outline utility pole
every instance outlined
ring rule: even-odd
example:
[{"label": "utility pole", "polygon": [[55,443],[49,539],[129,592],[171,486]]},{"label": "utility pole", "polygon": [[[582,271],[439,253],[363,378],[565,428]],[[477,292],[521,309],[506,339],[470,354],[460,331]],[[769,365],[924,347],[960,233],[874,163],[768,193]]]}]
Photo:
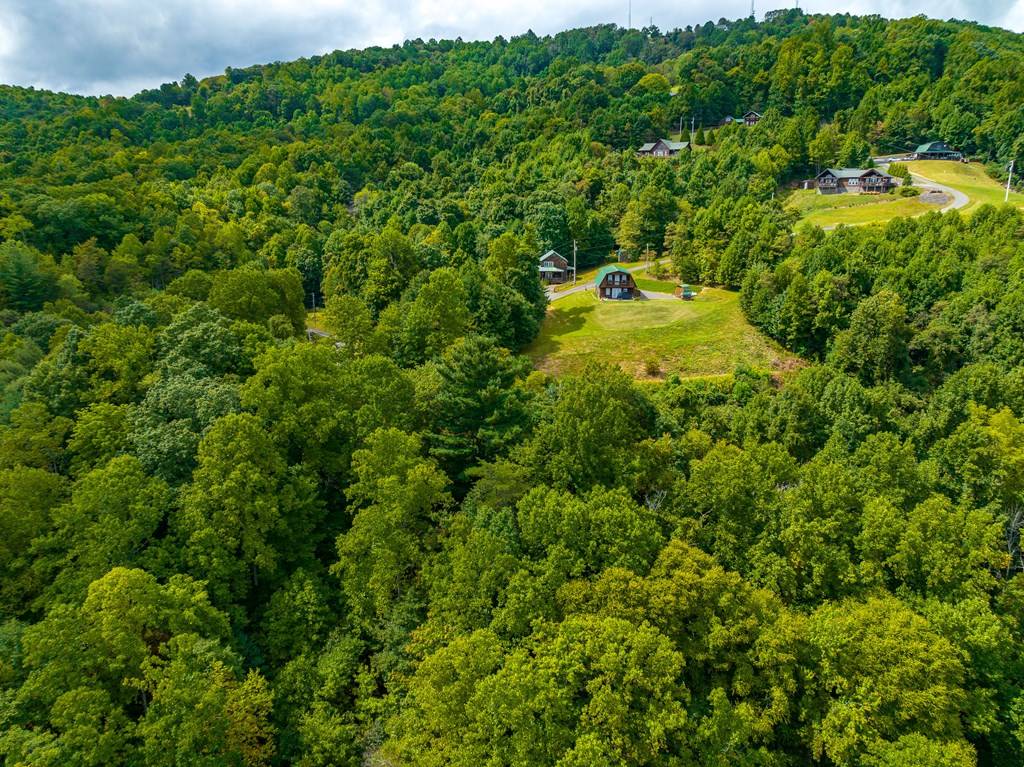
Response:
[{"label": "utility pole", "polygon": [[680,116],[679,121],[679,140],[681,141],[682,137],[683,121],[683,116]]},{"label": "utility pole", "polygon": [[690,141],[692,145],[694,133],[695,120],[695,116],[691,115],[691,122]]},{"label": "utility pole", "polygon": [[573,285],[577,284],[576,283],[577,263],[577,242],[575,238],[573,241]]},{"label": "utility pole", "polygon": [[1008,202],[1011,185],[1013,174],[1015,160],[1011,160],[1009,167],[1009,175],[1005,194],[1004,198],[1004,202]]},{"label": "utility pole", "polygon": [[316,317],[317,304],[316,303],[316,292],[311,290],[312,304],[313,316]]}]

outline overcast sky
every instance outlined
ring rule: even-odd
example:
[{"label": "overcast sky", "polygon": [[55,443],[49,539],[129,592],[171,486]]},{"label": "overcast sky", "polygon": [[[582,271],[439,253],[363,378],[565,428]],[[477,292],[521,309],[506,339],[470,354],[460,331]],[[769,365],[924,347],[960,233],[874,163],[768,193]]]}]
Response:
[{"label": "overcast sky", "polygon": [[[220,73],[227,66],[238,67],[317,54],[339,49],[391,44],[412,38],[490,39],[499,34],[507,37],[531,29],[539,34],[604,22],[627,23],[627,0],[565,0],[553,4],[550,0],[313,0],[0,0],[0,82],[81,93],[126,95],[179,78],[187,71],[199,77]],[[924,14],[937,18],[965,18],[1024,32],[1024,0],[802,0],[800,6],[810,12],[880,13],[891,17]],[[661,30],[749,14],[749,0],[633,0],[633,26],[643,26],[652,19]],[[758,15],[785,4],[784,0],[756,0]]]}]

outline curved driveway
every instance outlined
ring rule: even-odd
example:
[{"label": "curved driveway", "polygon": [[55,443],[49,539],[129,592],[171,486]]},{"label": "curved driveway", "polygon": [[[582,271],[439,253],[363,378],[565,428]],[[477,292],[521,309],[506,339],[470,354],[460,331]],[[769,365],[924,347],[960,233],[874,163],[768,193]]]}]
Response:
[{"label": "curved driveway", "polygon": [[961,209],[967,206],[970,202],[970,198],[963,192],[947,185],[942,184],[926,177],[915,173],[911,173],[915,183],[918,186],[925,185],[933,187],[949,195],[953,200],[939,211],[944,212],[956,209]]},{"label": "curved driveway", "polygon": [[[950,210],[965,208],[971,202],[970,198],[963,192],[947,185],[940,183],[914,172],[911,173],[916,185],[921,186],[922,184],[930,186],[950,196],[952,201],[939,210],[944,213]],[[888,170],[889,162],[884,162],[879,158],[875,158],[876,165],[884,171]]]}]

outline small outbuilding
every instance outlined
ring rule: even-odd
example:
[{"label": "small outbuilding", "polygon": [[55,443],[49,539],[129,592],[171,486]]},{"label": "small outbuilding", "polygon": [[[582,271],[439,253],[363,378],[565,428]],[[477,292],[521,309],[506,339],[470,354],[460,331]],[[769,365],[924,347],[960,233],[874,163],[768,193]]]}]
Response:
[{"label": "small outbuilding", "polygon": [[682,284],[677,286],[674,292],[675,296],[684,300],[693,300],[698,295],[698,291],[693,286],[686,284]]},{"label": "small outbuilding", "polygon": [[622,267],[617,265],[609,265],[604,267],[599,271],[594,280],[596,296],[601,299],[628,300],[638,297],[639,291],[632,274]]}]

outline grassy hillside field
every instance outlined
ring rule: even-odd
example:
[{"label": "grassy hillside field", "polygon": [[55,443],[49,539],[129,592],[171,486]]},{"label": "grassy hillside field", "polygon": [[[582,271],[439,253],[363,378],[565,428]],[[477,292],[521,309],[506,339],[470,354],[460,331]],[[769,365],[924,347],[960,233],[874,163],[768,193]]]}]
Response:
[{"label": "grassy hillside field", "polygon": [[893,194],[879,195],[857,195],[853,194],[821,195],[813,190],[794,190],[786,200],[786,206],[800,214],[800,221],[824,227],[836,226],[840,224],[853,225],[884,223],[894,218],[921,215],[930,211],[938,210],[940,206],[924,202],[917,198],[905,198]]},{"label": "grassy hillside field", "polygon": [[[953,187],[965,193],[972,202],[962,210],[968,212],[986,203],[1003,204],[1005,191],[1001,184],[986,173],[982,165],[975,163],[964,163],[949,161],[915,161],[906,164],[912,172],[933,181]],[[1024,194],[1010,192],[1010,203],[1024,209]]]},{"label": "grassy hillside field", "polygon": [[526,350],[539,370],[554,374],[572,373],[579,370],[589,361],[613,362],[640,379],[650,377],[647,363],[657,363],[661,375],[700,376],[730,373],[739,364],[766,370],[786,370],[797,364],[798,359],[758,332],[743,316],[736,293],[718,289],[706,289],[696,301],[660,300],[624,302],[600,301],[590,292],[581,292],[552,303],[538,339]]}]

